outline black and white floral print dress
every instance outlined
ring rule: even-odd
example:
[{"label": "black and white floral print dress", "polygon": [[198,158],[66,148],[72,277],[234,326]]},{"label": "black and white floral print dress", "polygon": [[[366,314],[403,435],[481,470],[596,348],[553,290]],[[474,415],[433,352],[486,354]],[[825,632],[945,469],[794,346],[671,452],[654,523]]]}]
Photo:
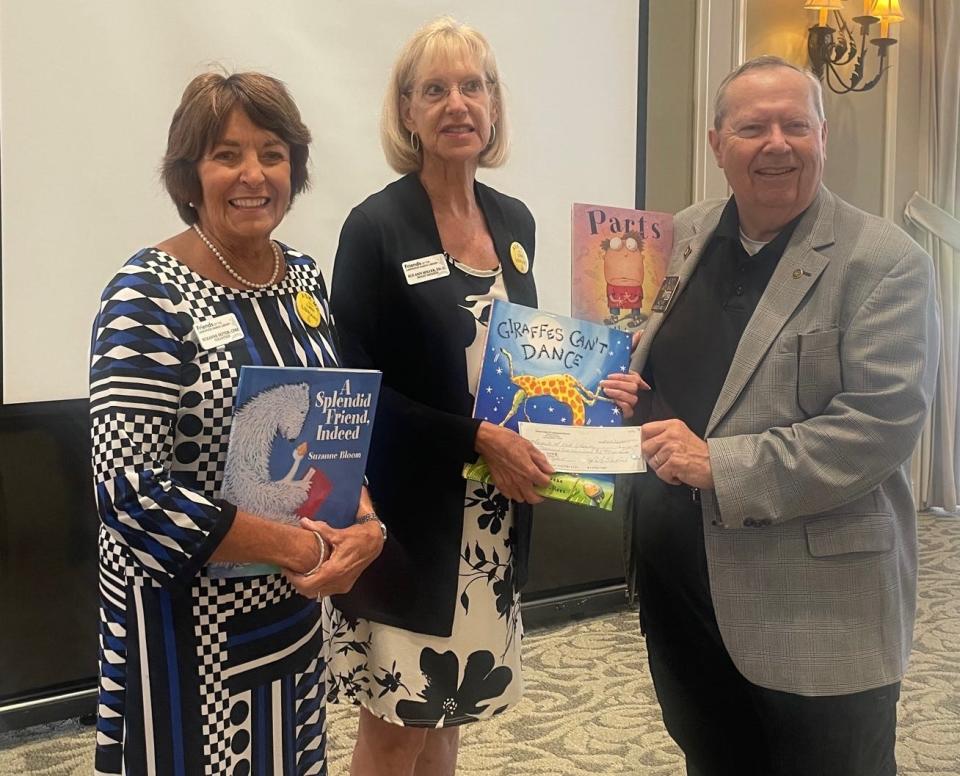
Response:
[{"label": "black and white floral print dress", "polygon": [[[328,600],[324,603],[326,650],[328,657],[328,701],[359,704],[379,718],[398,725],[429,727],[454,726],[500,714],[522,697],[520,599],[514,588],[514,532],[509,500],[492,485],[466,481],[456,606],[451,636],[445,637],[426,635],[364,619],[349,619]],[[454,262],[452,273],[460,287],[461,308],[471,311],[476,321],[476,337],[466,350],[466,366],[470,393],[475,394],[490,307],[494,298],[508,299],[500,270],[482,272]]]}]

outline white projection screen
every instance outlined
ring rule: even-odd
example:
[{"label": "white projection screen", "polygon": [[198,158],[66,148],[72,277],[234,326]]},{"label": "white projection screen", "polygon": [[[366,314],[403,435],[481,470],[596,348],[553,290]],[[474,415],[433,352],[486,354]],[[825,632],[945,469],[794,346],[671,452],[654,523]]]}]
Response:
[{"label": "white projection screen", "polygon": [[514,139],[511,159],[502,170],[480,170],[479,179],[528,203],[538,222],[535,274],[544,310],[569,312],[569,214],[574,200],[632,207],[636,188],[638,0],[381,0],[258,0],[4,0],[0,5],[0,181],[2,196],[2,402],[7,404],[85,398],[90,328],[102,287],[129,255],[184,229],[156,174],[171,116],[189,79],[216,64],[231,70],[261,70],[287,82],[314,136],[311,169],[313,188],[299,199],[274,236],[316,257],[328,278],[340,226],[352,206],[396,177],[383,160],[378,137],[379,109],[390,66],[401,44],[419,25],[445,13],[477,27],[492,41],[506,88]]}]

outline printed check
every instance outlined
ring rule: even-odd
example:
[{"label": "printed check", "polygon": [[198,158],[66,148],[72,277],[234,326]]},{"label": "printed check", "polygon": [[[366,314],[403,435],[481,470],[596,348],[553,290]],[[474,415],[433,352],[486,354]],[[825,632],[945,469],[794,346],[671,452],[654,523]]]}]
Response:
[{"label": "printed check", "polygon": [[519,434],[535,445],[547,458],[555,470],[565,472],[609,474],[644,472],[647,468],[641,452],[641,427],[564,426],[538,423],[519,422]]}]

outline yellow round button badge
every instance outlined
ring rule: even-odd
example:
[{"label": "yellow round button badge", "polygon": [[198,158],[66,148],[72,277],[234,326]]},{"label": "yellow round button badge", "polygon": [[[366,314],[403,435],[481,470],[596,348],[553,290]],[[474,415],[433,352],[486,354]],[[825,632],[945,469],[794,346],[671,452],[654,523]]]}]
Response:
[{"label": "yellow round button badge", "polygon": [[310,327],[315,328],[319,326],[322,320],[322,312],[313,295],[306,291],[300,290],[296,294],[295,304],[298,315],[304,324]]},{"label": "yellow round button badge", "polygon": [[519,242],[513,241],[510,246],[510,253],[512,261],[516,269],[522,274],[526,274],[529,269],[529,260],[523,247]]}]

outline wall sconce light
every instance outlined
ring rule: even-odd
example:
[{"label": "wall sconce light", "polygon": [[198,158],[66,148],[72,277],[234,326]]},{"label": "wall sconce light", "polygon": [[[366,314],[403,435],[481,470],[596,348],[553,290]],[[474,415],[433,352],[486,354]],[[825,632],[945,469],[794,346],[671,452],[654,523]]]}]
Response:
[{"label": "wall sconce light", "polygon": [[[806,0],[804,8],[818,11],[818,21],[808,29],[808,53],[814,74],[826,83],[832,91],[839,94],[868,91],[878,83],[889,66],[887,62],[888,49],[898,41],[890,35],[890,24],[904,21],[900,0],[863,0],[863,14],[852,19],[860,28],[860,42],[858,47],[854,35],[842,14],[843,0]],[[877,74],[871,79],[864,81],[865,61],[868,48],[867,43],[871,27],[879,21],[879,36],[868,40],[876,48],[878,56]],[[839,69],[851,63],[853,67],[847,79]],[[828,16],[833,11],[835,27],[828,26]]]}]

